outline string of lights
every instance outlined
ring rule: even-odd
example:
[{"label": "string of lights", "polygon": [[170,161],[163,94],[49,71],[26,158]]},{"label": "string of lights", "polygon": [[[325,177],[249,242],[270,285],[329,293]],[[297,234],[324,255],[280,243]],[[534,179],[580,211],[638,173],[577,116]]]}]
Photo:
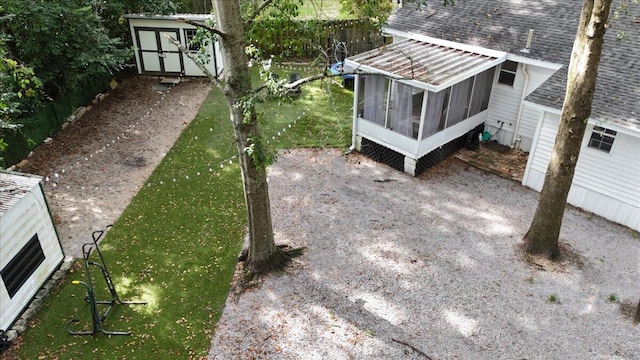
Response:
[{"label": "string of lights", "polygon": [[[112,138],[104,140],[96,145],[92,151],[81,158],[73,165],[68,165],[65,167],[51,170],[49,174],[44,177],[45,182],[55,188],[62,187],[69,190],[73,187],[78,187],[71,182],[66,183],[66,179],[70,178],[75,171],[87,171],[87,168],[91,168],[92,162],[97,160],[101,156],[107,153],[119,143],[134,139],[127,134],[136,131],[136,127],[140,127],[150,116],[154,115],[155,110],[162,105],[168,105],[164,103],[167,94],[182,80],[181,76],[177,82],[168,84],[168,88],[162,92],[160,99],[153,103],[152,107],[134,121],[125,127],[127,128]],[[237,163],[239,155],[234,154],[228,156],[223,159],[213,160],[203,165],[190,176],[200,176],[208,173],[210,174]],[[307,112],[303,112],[264,142],[268,145],[277,142],[289,129],[305,116]],[[101,179],[99,184],[89,185],[80,185],[80,190],[84,190],[91,186],[97,189],[103,188],[109,191],[120,188],[131,186],[131,184],[119,184]],[[190,175],[186,173],[182,174],[174,174],[171,179],[157,181],[161,185],[167,182],[176,182],[181,179],[189,180]],[[289,71],[296,70],[295,66],[283,66],[280,68]],[[154,186],[153,182],[147,182],[147,186]],[[194,140],[198,140],[198,136],[194,136]],[[209,128],[209,131],[214,132],[213,128]],[[137,189],[137,185],[133,185]]]}]

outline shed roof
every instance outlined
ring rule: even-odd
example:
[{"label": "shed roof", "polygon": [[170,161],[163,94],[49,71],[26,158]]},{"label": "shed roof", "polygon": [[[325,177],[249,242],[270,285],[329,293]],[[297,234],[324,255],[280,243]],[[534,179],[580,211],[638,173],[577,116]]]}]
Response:
[{"label": "shed roof", "polygon": [[210,14],[190,14],[184,13],[186,14],[172,14],[168,15],[150,14],[125,14],[123,18],[132,19],[150,19],[171,20],[176,21],[179,19],[184,19],[196,21],[205,21],[209,19],[213,19],[214,15]]},{"label": "shed roof", "polygon": [[454,47],[449,44],[441,44],[413,39],[407,39],[348,58],[345,62],[347,67],[367,72],[371,72],[389,75],[402,80],[412,80],[424,83],[423,87],[433,91],[439,91],[496,65],[504,61],[506,54],[501,52],[482,53],[471,48],[465,49]]},{"label": "shed roof", "polygon": [[[432,37],[469,45],[498,50],[531,59],[561,64],[562,68],[529,96],[527,100],[556,109],[561,109],[565,93],[568,66],[579,19],[582,1],[573,0],[569,1],[477,0],[457,1],[455,6],[443,7],[441,2],[429,2],[419,8],[414,4],[408,3],[390,16],[385,28],[406,33]],[[627,2],[626,16],[615,17],[614,13],[619,8],[621,1],[613,1],[611,17],[605,38],[593,103],[592,118],[598,121],[610,122],[640,132],[640,35],[640,3]],[[534,29],[532,44],[528,53],[519,51],[526,46],[529,29]],[[629,36],[622,41],[616,37],[624,32]]]},{"label": "shed roof", "polygon": [[8,212],[13,206],[36,186],[39,184],[42,178],[38,176],[17,174],[12,172],[0,171],[0,216],[2,216]]}]

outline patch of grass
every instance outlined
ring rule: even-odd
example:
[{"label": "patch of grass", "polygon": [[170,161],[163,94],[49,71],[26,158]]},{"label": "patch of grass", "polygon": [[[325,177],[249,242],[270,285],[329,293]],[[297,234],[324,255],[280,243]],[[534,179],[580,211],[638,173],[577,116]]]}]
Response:
[{"label": "patch of grass", "polygon": [[607,297],[607,301],[611,303],[615,303],[619,302],[619,298],[617,294],[613,293],[612,293]]},{"label": "patch of grass", "polygon": [[305,0],[301,7],[299,9],[300,13],[299,18],[302,19],[348,19],[354,18],[354,16],[350,14],[344,14],[341,10],[340,0]]},{"label": "patch of grass", "polygon": [[[213,90],[195,117],[100,244],[121,300],[147,300],[147,306],[132,306],[118,305],[113,308],[104,325],[107,330],[132,331],[132,336],[70,336],[65,329],[67,322],[74,317],[81,321],[72,328],[76,330],[90,330],[91,321],[84,287],[72,285],[71,280],[84,280],[84,268],[77,264],[67,278],[47,299],[30,329],[24,333],[17,354],[18,359],[56,358],[61,359],[197,359],[205,357],[209,349],[213,330],[222,312],[246,226],[246,215],[238,162],[220,164],[236,154],[226,102],[220,91]],[[274,148],[301,146],[309,147],[346,146],[350,143],[351,93],[334,86],[330,94],[323,93],[321,82],[304,87],[302,96],[296,100],[270,99],[259,106],[264,115],[262,132]],[[97,300],[110,299],[100,276],[95,280]]]},{"label": "patch of grass", "polygon": [[[263,135],[271,147],[279,149],[301,147],[348,147],[351,142],[351,124],[353,93],[341,87],[334,80],[314,81],[302,87],[302,95],[298,98],[270,99],[256,107],[261,114],[261,124],[263,128]],[[288,78],[291,73],[299,73],[302,77],[322,70],[317,68],[295,67],[287,67],[274,71],[282,78]]]},{"label": "patch of grass", "polygon": [[558,298],[557,294],[552,294],[547,298],[547,302],[552,303],[560,304],[558,303],[560,303],[559,296]]}]

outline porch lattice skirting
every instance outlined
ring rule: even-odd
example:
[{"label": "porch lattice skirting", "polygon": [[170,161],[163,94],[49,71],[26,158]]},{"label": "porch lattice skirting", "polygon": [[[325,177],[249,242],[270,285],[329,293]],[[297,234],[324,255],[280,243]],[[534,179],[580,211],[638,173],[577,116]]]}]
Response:
[{"label": "porch lattice skirting", "polygon": [[[484,131],[484,124],[481,124],[473,130],[437,148],[421,158],[416,162],[415,169],[415,176],[419,176],[430,168],[438,164],[459,150],[467,146],[473,149],[473,143],[477,142],[478,136]],[[366,138],[362,138],[360,153],[366,156],[377,162],[385,164],[399,171],[405,171],[405,156],[397,152]]]},{"label": "porch lattice skirting", "polygon": [[391,167],[399,171],[404,171],[404,160],[405,156],[395,151],[385,147],[384,146],[365,138],[362,137],[361,148],[360,152],[364,155],[368,157],[377,162],[382,163]]}]

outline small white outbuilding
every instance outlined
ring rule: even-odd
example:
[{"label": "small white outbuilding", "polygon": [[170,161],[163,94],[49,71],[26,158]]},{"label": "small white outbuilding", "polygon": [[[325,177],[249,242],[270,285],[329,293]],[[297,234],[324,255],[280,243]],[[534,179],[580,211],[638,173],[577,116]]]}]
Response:
[{"label": "small white outbuilding", "polygon": [[[183,19],[205,23],[213,15],[205,14],[146,15],[142,14],[127,14],[123,16],[128,19],[134,48],[138,73],[146,75],[173,76],[205,76],[204,72],[190,59],[186,56],[174,45],[168,40],[167,35],[177,40],[193,53],[198,53],[201,45],[190,42],[196,35],[197,27],[178,20]],[[207,61],[205,65],[209,72],[218,76],[223,69],[222,58],[218,41],[213,41],[206,45]]]},{"label": "small white outbuilding", "polygon": [[29,304],[39,290],[60,265],[64,258],[64,254],[41,186],[41,177],[4,171],[0,171],[0,319],[0,330],[6,331]]}]

